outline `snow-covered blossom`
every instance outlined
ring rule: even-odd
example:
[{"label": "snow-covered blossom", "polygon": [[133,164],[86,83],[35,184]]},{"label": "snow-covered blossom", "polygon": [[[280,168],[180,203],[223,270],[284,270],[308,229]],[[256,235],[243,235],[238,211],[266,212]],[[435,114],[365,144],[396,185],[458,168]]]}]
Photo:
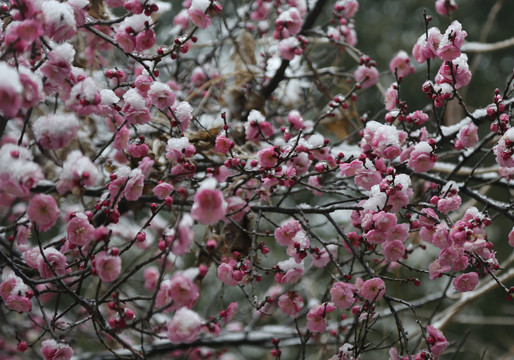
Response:
[{"label": "snow-covered blossom", "polygon": [[25,197],[29,195],[30,189],[37,185],[38,182],[44,178],[43,174],[39,166],[33,160],[32,153],[26,148],[12,144],[5,144],[0,149],[0,188],[6,193],[14,196]]},{"label": "snow-covered blossom", "polygon": [[76,188],[82,186],[91,186],[95,184],[99,173],[98,169],[91,161],[88,156],[83,155],[79,150],[73,150],[68,156],[64,164],[57,185],[57,189],[60,194],[63,194]]},{"label": "snow-covered blossom", "polygon": [[174,344],[186,343],[187,344],[194,342],[197,338],[201,331],[202,321],[199,315],[193,311],[183,307],[176,311],[172,319],[168,322],[167,327],[168,333],[167,333],[169,341]]},{"label": "snow-covered blossom", "polygon": [[62,343],[58,343],[53,339],[49,339],[51,340],[46,340],[41,343],[41,353],[44,359],[45,360],[70,360],[74,353],[73,349],[69,345]]},{"label": "snow-covered blossom", "polygon": [[33,127],[34,134],[39,144],[45,149],[56,150],[62,148],[67,147],[71,141],[76,137],[77,130],[79,125],[77,117],[72,113],[63,113],[61,114],[52,114],[40,117],[34,122]]}]

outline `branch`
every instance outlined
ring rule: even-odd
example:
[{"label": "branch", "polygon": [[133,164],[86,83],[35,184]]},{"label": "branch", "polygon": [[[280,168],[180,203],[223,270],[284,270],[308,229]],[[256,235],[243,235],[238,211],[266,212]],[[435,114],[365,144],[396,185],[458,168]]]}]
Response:
[{"label": "branch", "polygon": [[508,39],[494,43],[467,42],[461,47],[461,51],[465,52],[474,53],[479,53],[495,51],[500,50],[514,46],[514,37]]}]

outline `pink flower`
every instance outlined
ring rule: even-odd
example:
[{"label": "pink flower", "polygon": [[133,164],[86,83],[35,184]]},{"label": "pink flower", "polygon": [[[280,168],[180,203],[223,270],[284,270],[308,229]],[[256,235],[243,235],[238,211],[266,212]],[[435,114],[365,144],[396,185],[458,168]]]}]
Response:
[{"label": "pink flower", "polygon": [[234,266],[238,263],[233,259],[228,262],[222,262],[218,267],[217,276],[220,281],[229,286],[236,286],[242,279],[244,275],[240,270],[234,270]]},{"label": "pink flower", "polygon": [[153,194],[157,196],[160,200],[164,200],[166,197],[170,195],[173,190],[173,186],[171,184],[164,182],[162,182],[155,186],[153,190]]},{"label": "pink flower", "polygon": [[135,40],[136,42],[135,50],[139,52],[152,48],[155,44],[156,40],[155,35],[153,29],[147,29],[138,33]]},{"label": "pink flower", "polygon": [[180,138],[173,138],[169,139],[166,148],[166,158],[168,159],[173,163],[181,161],[185,158],[188,158],[192,156],[196,153],[196,148],[189,141],[188,137],[182,137]]},{"label": "pink flower", "polygon": [[238,196],[233,196],[228,198],[227,199],[227,216],[224,220],[226,224],[231,222],[229,218],[236,222],[240,223],[243,219],[244,215],[250,211],[250,209],[246,201]]},{"label": "pink flower", "polygon": [[156,81],[151,84],[148,94],[151,100],[153,105],[157,107],[158,109],[162,110],[168,107],[170,107],[175,103],[176,97],[175,93],[171,89],[168,85],[157,81]]},{"label": "pink flower", "polygon": [[304,304],[303,298],[296,292],[291,291],[284,294],[279,297],[278,302],[279,307],[281,311],[285,314],[294,318],[296,318],[301,309],[303,308]]},{"label": "pink flower", "polygon": [[365,281],[359,291],[359,295],[365,299],[369,301],[377,301],[381,299],[385,293],[385,284],[383,280],[377,277],[370,279]]},{"label": "pink flower", "polygon": [[125,199],[129,201],[136,201],[141,197],[144,185],[144,175],[140,169],[133,169],[130,174],[129,178],[125,185],[124,192]]},{"label": "pink flower", "polygon": [[177,255],[182,255],[189,251],[194,238],[194,233],[192,229],[193,223],[192,217],[188,214],[184,214],[177,228],[177,232],[175,235],[172,245],[172,252]]},{"label": "pink flower", "polygon": [[273,38],[278,39],[284,39],[297,34],[300,32],[302,24],[301,14],[296,7],[292,7],[287,10],[283,11],[276,20],[275,23],[276,27],[273,33]]},{"label": "pink flower", "polygon": [[5,305],[10,309],[18,312],[19,313],[30,312],[32,309],[32,304],[30,299],[25,296],[23,296],[16,294],[10,294],[5,300]]},{"label": "pink flower", "polygon": [[136,40],[134,36],[128,33],[125,29],[120,27],[116,33],[114,37],[114,39],[118,45],[122,48],[125,53],[131,53],[135,50],[136,44]]},{"label": "pink flower", "polygon": [[341,282],[335,282],[330,291],[332,301],[335,305],[341,309],[349,309],[355,302],[355,298],[354,293],[356,292],[356,288],[353,284]]},{"label": "pink flower", "polygon": [[301,47],[300,41],[295,37],[288,37],[288,38],[281,40],[278,45],[278,49],[280,54],[282,58],[288,60],[292,60],[296,56],[294,55],[299,55],[304,52],[303,51]]},{"label": "pink flower", "polygon": [[510,246],[514,247],[514,226],[513,228],[509,233],[508,238],[508,242]]},{"label": "pink flower", "polygon": [[144,278],[145,282],[144,286],[145,290],[151,291],[155,291],[156,287],[159,277],[159,271],[156,267],[152,266],[144,270]]},{"label": "pink flower", "polygon": [[457,21],[455,19],[450,25],[442,37],[437,52],[437,56],[446,61],[451,61],[455,59],[461,55],[460,49],[463,44],[465,39],[467,36],[467,32],[462,29],[462,25]]},{"label": "pink flower", "polygon": [[68,241],[73,244],[79,246],[87,246],[94,238],[94,233],[95,229],[93,225],[89,222],[88,217],[81,213],[76,213],[76,216],[71,219],[68,223],[66,228],[67,236]]},{"label": "pink flower", "polygon": [[447,347],[448,347],[449,343],[446,339],[441,331],[431,326],[427,326],[427,332],[429,336],[428,341],[430,345],[430,349],[435,358],[437,360]]},{"label": "pink flower", "polygon": [[169,305],[165,310],[165,311],[169,312],[182,307],[192,308],[195,304],[199,296],[198,287],[186,276],[177,272],[171,280],[166,280],[161,283],[156,299],[156,307],[159,308]]},{"label": "pink flower", "polygon": [[22,100],[22,96],[21,96],[23,89],[18,72],[12,67],[8,65],[4,62],[0,62],[0,73],[2,73],[4,81],[1,82],[0,87],[0,112],[5,117],[9,119],[15,116],[20,108]]},{"label": "pink flower", "polygon": [[216,137],[215,144],[215,150],[217,153],[224,154],[228,153],[229,151],[232,147],[234,143],[228,138],[225,136],[221,134]]},{"label": "pink flower", "polygon": [[514,161],[512,145],[514,144],[514,127],[510,127],[505,133],[499,140],[497,144],[493,147],[493,151],[496,156],[496,160],[500,167],[514,168]]},{"label": "pink flower", "polygon": [[322,303],[324,304],[317,305],[310,309],[306,317],[307,319],[307,327],[309,331],[316,333],[321,333],[326,331],[327,325],[325,318],[328,313],[332,312],[337,308],[333,304],[329,303]]},{"label": "pink flower", "polygon": [[56,222],[58,218],[60,211],[58,207],[57,203],[53,197],[49,195],[43,194],[36,194],[30,201],[28,205],[27,211],[27,215],[32,222],[36,224],[41,231],[46,231],[52,227]]},{"label": "pink flower", "polygon": [[96,257],[94,261],[94,267],[96,270],[96,272],[102,281],[107,283],[115,281],[119,276],[121,272],[121,258],[118,256],[112,255],[102,250]]},{"label": "pink flower", "polygon": [[386,259],[391,262],[400,260],[405,252],[405,248],[402,241],[398,240],[387,241],[383,246],[383,252]]},{"label": "pink flower", "polygon": [[474,290],[477,285],[479,281],[478,274],[475,272],[468,272],[470,273],[463,274],[455,278],[453,282],[454,289],[459,292],[466,292]]},{"label": "pink flower", "polygon": [[211,225],[215,224],[225,216],[227,207],[227,203],[225,200],[221,191],[216,189],[217,180],[210,178],[203,181],[200,187],[195,194],[193,206],[191,210],[191,214],[193,218],[202,224]]},{"label": "pink flower", "polygon": [[455,141],[455,147],[457,150],[461,150],[465,148],[470,148],[474,146],[478,140],[478,127],[471,121],[469,124],[462,128],[459,132]]},{"label": "pink flower", "polygon": [[44,258],[42,254],[40,254],[37,259],[38,265],[38,270],[42,278],[52,278],[55,276],[62,276],[71,271],[71,269],[67,269],[66,257],[61,253],[53,247],[48,248],[44,249]]},{"label": "pink flower", "polygon": [[437,156],[433,152],[433,148],[426,142],[420,142],[414,146],[413,150],[410,154],[408,164],[414,171],[419,173],[426,172],[433,168],[437,160]]},{"label": "pink flower", "polygon": [[281,284],[286,283],[295,283],[300,280],[304,273],[304,263],[302,262],[298,263],[294,258],[290,258],[290,259],[283,261],[278,262],[276,266],[280,271],[276,273],[274,278],[276,282]]},{"label": "pink flower", "polygon": [[0,285],[0,296],[4,301],[6,306],[10,309],[16,311],[20,313],[26,312],[30,312],[32,309],[32,304],[30,300],[31,295],[29,295],[30,291],[29,287],[24,283],[22,279],[12,273],[10,273]]},{"label": "pink flower", "polygon": [[379,75],[378,70],[374,67],[364,65],[360,65],[354,73],[354,77],[355,81],[361,83],[363,88],[368,88],[376,84]]},{"label": "pink flower", "polygon": [[188,344],[194,342],[198,337],[201,331],[202,321],[199,315],[195,312],[186,308],[179,308],[173,317],[167,324],[168,334],[168,338],[171,343],[176,344],[184,343]]},{"label": "pink flower", "polygon": [[448,15],[451,11],[455,11],[458,10],[457,4],[456,4],[455,0],[437,0],[435,4],[435,8],[438,14],[442,15],[443,16]]},{"label": "pink flower", "polygon": [[456,90],[466,85],[470,82],[472,74],[469,69],[467,62],[467,54],[463,54],[452,61],[452,70],[448,62],[444,62],[441,66],[435,78],[435,81],[437,85],[446,84],[454,85]]},{"label": "pink flower", "polygon": [[62,148],[67,147],[71,141],[75,138],[79,125],[77,117],[73,113],[49,115],[42,117],[40,117],[34,122],[33,127],[34,134],[39,144],[45,149],[56,150]]},{"label": "pink flower", "polygon": [[394,109],[395,108],[397,104],[396,105],[398,95],[397,84],[395,81],[386,91],[385,94],[385,106],[386,110],[390,111]]},{"label": "pink flower", "polygon": [[259,161],[260,166],[266,169],[268,169],[272,168],[277,165],[278,159],[279,154],[276,147],[272,146],[263,149],[259,151],[258,155]]},{"label": "pink flower", "polygon": [[285,246],[288,246],[292,244],[292,240],[298,231],[302,231],[302,228],[299,222],[295,218],[291,218],[284,223],[278,228],[274,230],[274,235],[278,243]]},{"label": "pink flower", "polygon": [[439,259],[435,259],[429,266],[429,278],[432,280],[436,279],[436,278],[441,276],[442,274],[450,271],[452,266],[448,265],[441,265]]},{"label": "pink flower", "polygon": [[415,125],[422,125],[427,122],[429,118],[428,115],[420,110],[418,110],[408,115],[409,118],[409,115],[412,121],[413,121]]},{"label": "pink flower", "polygon": [[415,68],[410,64],[410,59],[407,53],[402,50],[390,61],[389,66],[390,71],[394,74],[396,70],[398,77],[404,77],[407,75],[415,72]]},{"label": "pink flower", "polygon": [[429,59],[435,58],[440,42],[442,38],[442,34],[440,33],[439,29],[433,27],[428,30],[428,40],[425,34],[421,35],[414,46],[412,52],[414,59],[420,64]]},{"label": "pink flower", "polygon": [[57,343],[55,340],[51,339],[50,340],[46,340],[42,342],[41,353],[44,359],[45,360],[70,360],[74,353],[73,349],[68,345],[61,343]]}]

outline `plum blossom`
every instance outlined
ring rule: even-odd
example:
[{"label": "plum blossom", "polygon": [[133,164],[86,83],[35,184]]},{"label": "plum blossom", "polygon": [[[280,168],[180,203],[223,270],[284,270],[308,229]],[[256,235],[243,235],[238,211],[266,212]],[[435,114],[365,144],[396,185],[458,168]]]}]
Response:
[{"label": "plum blossom", "polygon": [[40,5],[43,13],[44,29],[46,35],[53,38],[54,41],[59,42],[71,39],[77,33],[77,26],[73,9],[69,3],[61,3],[54,0],[47,0]]},{"label": "plum blossom", "polygon": [[402,241],[398,240],[387,241],[383,246],[383,251],[385,258],[389,261],[397,261],[401,259],[405,251],[405,248]]},{"label": "plum blossom", "polygon": [[37,257],[37,268],[42,278],[52,278],[55,276],[62,276],[72,271],[67,266],[66,257],[59,251],[52,247],[47,247],[49,248],[44,249],[43,254],[39,254]]},{"label": "plum blossom", "polygon": [[307,320],[307,327],[311,332],[318,333],[326,332],[327,324],[325,319],[326,315],[336,310],[336,306],[331,303],[323,303],[315,306],[310,309],[306,316]]},{"label": "plum blossom", "polygon": [[148,94],[151,100],[153,105],[157,107],[158,109],[162,110],[173,105],[175,101],[176,97],[175,93],[170,89],[169,85],[156,81],[151,84]]},{"label": "plum blossom", "polygon": [[149,107],[144,97],[135,89],[129,89],[123,96],[125,103],[123,110],[125,117],[129,125],[136,124],[140,124],[140,125],[148,123],[150,120],[150,116]]},{"label": "plum blossom", "polygon": [[221,191],[216,189],[217,181],[211,177],[202,182],[200,187],[195,194],[193,206],[191,210],[191,214],[193,218],[202,224],[211,225],[215,224],[225,216],[227,208],[227,203]]},{"label": "plum blossom", "polygon": [[37,185],[38,182],[44,178],[43,174],[39,165],[32,161],[33,159],[32,153],[26,148],[12,144],[5,144],[0,149],[0,187],[4,193],[20,197],[27,197],[30,193],[30,189]]},{"label": "plum blossom", "polygon": [[87,246],[94,238],[94,233],[95,229],[93,225],[89,221],[86,215],[82,213],[77,212],[73,218],[69,221],[66,228],[67,236],[67,240],[72,244],[79,246]]},{"label": "plum blossom", "polygon": [[56,222],[58,218],[60,212],[56,200],[52,196],[44,194],[36,194],[30,201],[27,208],[27,215],[32,222],[36,224],[41,231],[46,231],[50,229]]},{"label": "plum blossom", "polygon": [[274,234],[275,238],[279,244],[286,246],[293,244],[293,239],[299,231],[303,231],[300,223],[296,219],[292,218],[282,223],[280,227],[275,229]]},{"label": "plum blossom", "polygon": [[260,166],[266,169],[270,169],[277,165],[279,156],[279,151],[276,147],[272,146],[263,149],[259,151],[258,155],[259,161]]},{"label": "plum blossom", "polygon": [[260,112],[256,110],[251,110],[248,116],[248,120],[245,124],[246,139],[254,142],[258,143],[262,136],[268,137],[272,135],[274,131],[272,126]]},{"label": "plum blossom", "polygon": [[97,274],[103,282],[107,283],[115,281],[119,276],[121,272],[121,259],[118,255],[114,255],[109,253],[105,251],[101,251],[95,258],[94,263],[94,268]]},{"label": "plum blossom", "polygon": [[70,360],[74,353],[73,349],[69,345],[62,343],[58,343],[53,339],[49,339],[51,340],[46,340],[42,342],[41,347],[41,353],[44,359],[45,360]]},{"label": "plum blossom", "polygon": [[7,308],[16,311],[20,313],[26,312],[30,312],[32,308],[31,298],[33,294],[32,290],[24,283],[22,279],[11,272],[4,279],[0,284],[0,296],[3,300]]},{"label": "plum blossom", "polygon": [[407,75],[415,72],[415,68],[410,64],[410,59],[407,53],[402,50],[397,53],[392,59],[389,64],[389,69],[393,74],[397,73],[398,77],[404,77]]},{"label": "plum blossom", "polygon": [[194,238],[194,233],[192,229],[193,223],[193,218],[188,214],[184,214],[177,227],[177,230],[171,229],[164,234],[165,239],[172,242],[172,252],[177,255],[182,255],[189,251],[189,250]]},{"label": "plum blossom", "polygon": [[449,343],[446,339],[441,331],[432,326],[427,326],[428,340],[430,345],[430,349],[435,358],[438,359],[444,351],[449,345]]},{"label": "plum blossom", "polygon": [[370,279],[365,281],[359,291],[359,295],[365,299],[369,301],[378,301],[384,296],[385,292],[385,284],[383,280],[377,277]]},{"label": "plum blossom", "polygon": [[466,292],[474,290],[477,285],[479,281],[478,274],[475,272],[468,272],[470,273],[463,274],[455,278],[453,282],[453,285],[456,291],[461,292]]},{"label": "plum blossom", "polygon": [[242,271],[236,266],[239,263],[234,259],[229,260],[225,259],[218,267],[217,272],[217,276],[220,281],[229,286],[235,286],[239,284],[242,280],[244,276],[244,272]]},{"label": "plum blossom", "polygon": [[294,318],[296,318],[303,307],[304,303],[303,298],[296,292],[291,291],[281,295],[278,300],[278,304],[281,311],[285,314]]},{"label": "plum blossom", "polygon": [[196,148],[189,141],[188,137],[182,137],[178,138],[173,138],[169,139],[166,148],[166,158],[170,160],[173,163],[179,162],[186,158],[192,157],[196,152]]},{"label": "plum blossom", "polygon": [[455,140],[455,149],[460,150],[473,147],[478,141],[478,127],[472,122],[470,122],[460,130]]},{"label": "plum blossom", "polygon": [[276,27],[273,33],[273,37],[276,39],[284,39],[296,35],[300,32],[301,28],[303,22],[300,13],[296,7],[292,7],[282,12],[281,12],[275,22]]},{"label": "plum blossom", "polygon": [[341,282],[337,282],[333,284],[333,285],[330,291],[332,301],[335,305],[341,309],[349,309],[354,304],[356,299],[354,295],[357,290],[353,284]]},{"label": "plum blossom", "polygon": [[441,39],[437,52],[437,56],[446,61],[451,61],[457,58],[461,55],[460,49],[464,42],[467,36],[467,32],[462,29],[462,25],[458,21],[454,20],[450,25],[445,32]]},{"label": "plum blossom", "polygon": [[156,297],[156,307],[161,308],[167,305],[169,306],[164,310],[168,312],[184,307],[192,308],[196,302],[199,296],[198,287],[189,277],[181,273],[176,273],[171,280],[164,280],[161,284]]},{"label": "plum blossom", "polygon": [[455,1],[456,0],[437,0],[435,4],[435,8],[438,14],[439,14],[443,16],[448,15],[451,11],[455,11],[458,10],[458,7]]},{"label": "plum blossom", "polygon": [[414,58],[418,63],[422,63],[428,59],[434,59],[437,55],[438,49],[443,36],[438,28],[433,27],[428,30],[428,37],[424,34],[419,37],[413,48],[412,53]]},{"label": "plum blossom", "polygon": [[354,73],[354,77],[355,81],[361,83],[363,88],[368,88],[376,84],[378,80],[379,75],[378,71],[376,67],[363,64],[356,69]]},{"label": "plum blossom", "polygon": [[433,149],[428,142],[420,142],[415,145],[414,148],[410,154],[408,164],[414,171],[419,173],[426,172],[433,168],[437,160],[437,156],[433,153]]},{"label": "plum blossom", "polygon": [[53,114],[41,117],[40,117],[34,122],[33,127],[34,134],[38,142],[44,149],[55,150],[62,148],[67,147],[71,141],[75,138],[79,125],[77,117],[72,113],[64,113],[60,114]]},{"label": "plum blossom", "polygon": [[290,258],[290,259],[278,262],[276,266],[279,271],[275,275],[275,281],[280,284],[287,283],[295,283],[299,281],[302,276],[304,272],[304,262],[297,263],[294,258]]},{"label": "plum blossom", "polygon": [[198,337],[201,331],[202,321],[199,315],[195,312],[184,307],[177,310],[172,319],[167,324],[168,333],[167,333],[169,341],[174,344],[186,343],[187,344],[194,342]]},{"label": "plum blossom", "polygon": [[505,133],[499,140],[497,144],[493,147],[493,151],[496,156],[496,160],[498,164],[502,167],[510,168],[514,168],[514,159],[512,156],[514,152],[513,146],[514,144],[514,128],[509,128]]},{"label": "plum blossom", "polygon": [[205,30],[210,25],[211,21],[209,17],[205,14],[210,6],[210,0],[192,0],[191,5],[187,12],[193,24]]},{"label": "plum blossom", "polygon": [[397,103],[398,96],[397,83],[395,82],[391,84],[385,92],[385,97],[384,102],[385,100],[385,106],[386,110],[391,111],[396,107]]},{"label": "plum blossom", "polygon": [[99,173],[98,169],[91,161],[88,156],[83,155],[79,150],[73,150],[68,156],[64,163],[57,185],[57,190],[61,195],[82,186],[91,186],[95,184]]},{"label": "plum blossom", "polygon": [[441,66],[435,78],[435,82],[439,85],[444,84],[448,84],[452,85],[457,89],[458,89],[469,84],[472,75],[469,69],[468,63],[468,59],[466,54],[462,54],[451,61],[451,69],[449,62],[444,62]]},{"label": "plum blossom", "polygon": [[48,80],[53,83],[59,85],[65,80],[70,77],[71,72],[72,68],[72,64],[75,55],[75,51],[72,45],[68,43],[64,43],[55,47],[53,50],[48,53],[48,59],[41,68],[41,72],[45,75]]}]

